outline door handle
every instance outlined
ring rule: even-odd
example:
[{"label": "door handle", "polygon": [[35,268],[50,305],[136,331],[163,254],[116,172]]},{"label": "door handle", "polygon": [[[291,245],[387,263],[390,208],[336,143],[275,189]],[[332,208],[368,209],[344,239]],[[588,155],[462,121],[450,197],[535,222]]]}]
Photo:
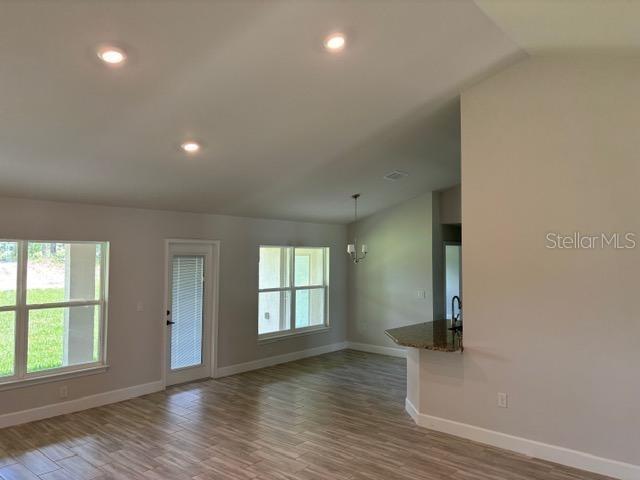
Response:
[{"label": "door handle", "polygon": [[166,323],[167,326],[172,325],[174,325],[176,322],[169,320],[167,320]]}]

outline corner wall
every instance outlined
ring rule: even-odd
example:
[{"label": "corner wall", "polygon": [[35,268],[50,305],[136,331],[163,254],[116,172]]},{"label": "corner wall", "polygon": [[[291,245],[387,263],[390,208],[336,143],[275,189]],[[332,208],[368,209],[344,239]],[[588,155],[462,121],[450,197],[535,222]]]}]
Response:
[{"label": "corner wall", "polygon": [[[462,97],[462,194],[465,348],[463,356],[424,352],[421,364],[424,376],[418,409],[423,414],[640,466],[640,305],[637,300],[640,277],[640,246],[629,250],[600,249],[580,250],[546,248],[546,233],[640,232],[640,158],[640,62],[637,58],[531,58],[504,71],[465,92]],[[508,409],[497,408],[496,392],[509,393]],[[634,479],[640,468],[626,476]]]}]

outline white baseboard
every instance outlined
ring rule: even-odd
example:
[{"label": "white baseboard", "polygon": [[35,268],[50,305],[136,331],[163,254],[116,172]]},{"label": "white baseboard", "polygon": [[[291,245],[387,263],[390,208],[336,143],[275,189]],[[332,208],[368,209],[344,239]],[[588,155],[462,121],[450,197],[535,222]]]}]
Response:
[{"label": "white baseboard", "polygon": [[[35,408],[0,415],[0,428],[4,428],[88,409],[122,401],[163,390],[165,388],[162,381],[157,381],[149,383],[88,396]],[[218,368],[215,377],[222,377],[292,361],[345,349],[346,341],[328,345],[240,364]]]},{"label": "white baseboard", "polygon": [[75,412],[122,401],[163,390],[164,388],[161,381],[148,383],[88,396],[35,408],[0,415],[0,428],[3,428]]},{"label": "white baseboard", "polygon": [[346,342],[341,342],[323,346],[281,355],[269,357],[253,361],[217,368],[214,377],[218,378],[237,374],[297,360],[342,350],[346,348]]},{"label": "white baseboard", "polygon": [[389,347],[353,342],[346,342],[346,348],[371,353],[386,355],[403,358],[406,358],[406,348],[396,347]]},{"label": "white baseboard", "polygon": [[624,480],[640,480],[640,466],[601,457],[583,452],[544,443],[446,419],[420,413],[410,401],[406,399],[405,406],[407,413],[411,416],[415,423],[423,427],[504,449],[514,451],[529,456],[572,467]]}]

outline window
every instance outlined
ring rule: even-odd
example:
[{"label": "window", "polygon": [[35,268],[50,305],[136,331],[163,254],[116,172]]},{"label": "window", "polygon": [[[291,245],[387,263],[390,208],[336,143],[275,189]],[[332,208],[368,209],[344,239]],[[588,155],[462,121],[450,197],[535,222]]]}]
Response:
[{"label": "window", "polygon": [[329,249],[322,247],[291,247],[261,246],[259,258],[259,305],[258,332],[260,336],[277,336],[285,334],[299,333],[328,326],[327,305],[328,307]]},{"label": "window", "polygon": [[20,381],[55,374],[87,369],[104,365],[104,350],[106,306],[106,273],[108,244],[99,242],[50,242],[15,240],[0,240],[0,383]]}]

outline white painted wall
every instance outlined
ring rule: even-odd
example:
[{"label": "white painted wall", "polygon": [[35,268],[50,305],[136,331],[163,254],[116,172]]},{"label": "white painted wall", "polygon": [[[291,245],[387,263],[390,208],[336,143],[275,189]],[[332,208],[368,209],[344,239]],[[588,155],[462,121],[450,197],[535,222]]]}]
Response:
[{"label": "white painted wall", "polygon": [[[398,347],[384,332],[388,329],[432,320],[433,315],[432,282],[432,199],[433,193],[429,192],[402,204],[370,216],[349,226],[349,238],[358,237],[359,243],[366,243],[370,249],[366,259],[357,265],[349,264],[349,325],[348,338],[350,342],[387,347]],[[426,298],[419,298],[418,293],[422,289],[426,294]]]},{"label": "white painted wall", "polygon": [[447,189],[439,191],[440,199],[440,223],[445,224],[461,224],[461,185],[457,185]]},{"label": "white painted wall", "polygon": [[[636,58],[559,57],[530,59],[510,68],[470,89],[462,95],[462,194],[465,345],[464,355],[422,352],[420,412],[640,466],[640,304],[637,299],[640,282],[640,250],[551,250],[544,247],[546,232],[640,232],[640,134],[640,61]],[[509,393],[509,409],[496,407],[496,392]]]},{"label": "white painted wall", "polygon": [[[162,338],[164,326],[164,238],[183,238],[221,240],[221,249],[218,368],[336,343],[346,340],[347,289],[346,278],[346,226],[317,224],[98,206],[0,198],[0,238],[16,238],[58,240],[110,240],[110,291],[108,349],[109,372],[65,381],[71,399],[160,380]],[[332,326],[331,331],[258,345],[257,337],[258,248],[260,244],[289,244],[331,246],[330,318]],[[58,402],[58,383],[52,383],[0,392],[0,414],[37,407]],[[140,300],[144,305],[144,312],[136,312],[136,305]]]}]

